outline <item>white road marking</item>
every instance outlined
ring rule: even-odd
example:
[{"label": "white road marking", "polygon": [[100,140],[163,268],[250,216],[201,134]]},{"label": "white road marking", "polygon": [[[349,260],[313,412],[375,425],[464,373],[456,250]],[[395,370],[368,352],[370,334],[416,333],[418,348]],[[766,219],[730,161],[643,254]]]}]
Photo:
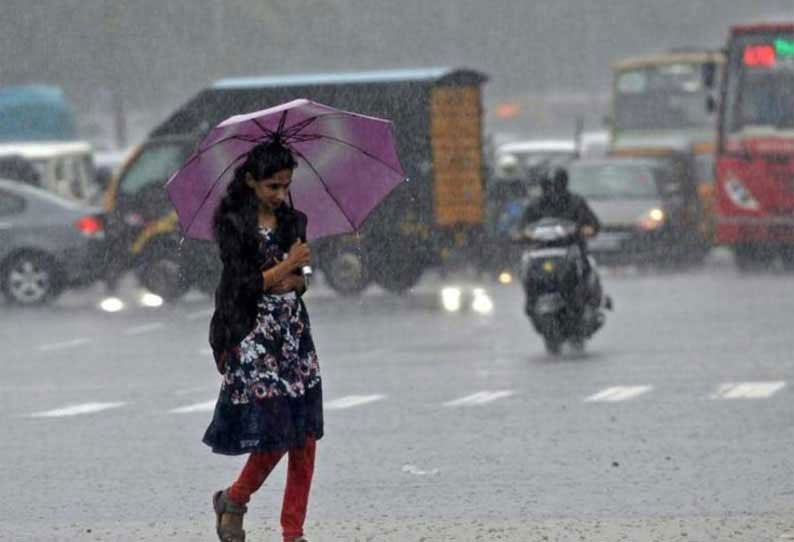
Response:
[{"label": "white road marking", "polygon": [[73,405],[53,410],[31,414],[31,417],[61,417],[95,413],[108,409],[119,408],[127,403],[122,402],[103,403],[91,402],[93,403],[88,403]]},{"label": "white road marking", "polygon": [[201,319],[210,318],[214,312],[213,309],[207,309],[195,312],[194,312],[187,315],[186,318],[188,321],[192,321]]},{"label": "white road marking", "polygon": [[585,401],[590,402],[615,402],[627,400],[637,397],[652,390],[652,386],[642,385],[644,386],[619,386],[607,388],[597,393],[586,398]]},{"label": "white road marking", "polygon": [[39,346],[37,350],[44,352],[48,351],[52,351],[64,349],[71,348],[84,345],[90,343],[89,339],[85,338],[79,338],[75,339],[58,343],[44,344]]},{"label": "white road marking", "polygon": [[129,336],[139,335],[159,330],[165,328],[165,324],[162,322],[154,322],[152,323],[146,324],[130,328],[124,331],[124,335]]},{"label": "white road marking", "polygon": [[352,395],[339,398],[324,404],[324,408],[332,410],[344,409],[382,400],[387,396],[384,395],[374,394],[376,395]]},{"label": "white road marking", "polygon": [[216,403],[216,399],[213,400],[177,408],[169,411],[169,413],[174,413],[179,414],[199,412],[210,412],[214,410]]},{"label": "white road marking", "polygon": [[515,392],[511,390],[501,390],[497,391],[482,391],[444,403],[444,406],[449,407],[463,406],[480,405],[486,404],[493,401],[514,395]]},{"label": "white road marking", "polygon": [[402,467],[402,472],[407,473],[418,476],[434,475],[439,473],[439,469],[435,468],[430,470],[424,470],[420,469],[414,465],[409,464]]},{"label": "white road marking", "polygon": [[757,399],[770,397],[786,386],[786,382],[782,381],[769,381],[767,382],[724,383],[720,385],[716,394],[711,397],[713,399]]}]

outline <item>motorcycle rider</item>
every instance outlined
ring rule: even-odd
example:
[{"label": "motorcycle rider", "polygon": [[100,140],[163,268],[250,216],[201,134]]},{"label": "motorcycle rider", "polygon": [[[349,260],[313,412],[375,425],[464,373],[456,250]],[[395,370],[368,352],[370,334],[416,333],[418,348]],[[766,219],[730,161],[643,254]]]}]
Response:
[{"label": "motorcycle rider", "polygon": [[563,167],[555,167],[546,174],[542,176],[540,182],[542,191],[542,195],[528,205],[523,214],[522,222],[523,226],[536,222],[544,218],[555,218],[567,220],[577,224],[579,233],[577,241],[583,256],[583,278],[588,287],[588,297],[591,304],[596,306],[600,305],[602,296],[600,282],[597,275],[593,269],[588,255],[586,239],[595,236],[600,228],[600,222],[585,200],[580,196],[568,191],[568,173]]}]

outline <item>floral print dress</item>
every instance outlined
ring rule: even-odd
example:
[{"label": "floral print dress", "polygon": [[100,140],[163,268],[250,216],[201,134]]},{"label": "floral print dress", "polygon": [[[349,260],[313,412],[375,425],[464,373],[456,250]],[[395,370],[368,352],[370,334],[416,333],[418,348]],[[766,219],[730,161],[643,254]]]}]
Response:
[{"label": "floral print dress", "polygon": [[[307,434],[319,440],[323,433],[322,390],[319,364],[311,334],[308,314],[301,298],[294,291],[284,295],[263,293],[259,301],[256,325],[244,339],[227,353],[222,385],[212,421],[205,434],[203,441],[218,453],[233,455],[257,451],[285,450],[303,447]],[[285,257],[270,229],[262,228],[260,232],[261,241],[259,247],[263,261],[276,262]]]}]

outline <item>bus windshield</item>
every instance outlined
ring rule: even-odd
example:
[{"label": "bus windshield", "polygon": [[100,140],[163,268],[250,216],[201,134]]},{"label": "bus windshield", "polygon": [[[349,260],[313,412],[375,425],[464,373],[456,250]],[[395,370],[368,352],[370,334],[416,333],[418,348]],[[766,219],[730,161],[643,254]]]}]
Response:
[{"label": "bus windshield", "polygon": [[725,99],[726,128],[730,134],[748,129],[779,130],[794,130],[794,32],[782,35],[765,33],[743,35],[734,39],[730,47],[729,67]]},{"label": "bus windshield", "polygon": [[614,126],[617,131],[686,129],[712,127],[713,117],[708,111],[707,106],[709,72],[713,73],[714,64],[705,62],[689,63],[664,64],[623,70],[616,75],[614,94]]}]

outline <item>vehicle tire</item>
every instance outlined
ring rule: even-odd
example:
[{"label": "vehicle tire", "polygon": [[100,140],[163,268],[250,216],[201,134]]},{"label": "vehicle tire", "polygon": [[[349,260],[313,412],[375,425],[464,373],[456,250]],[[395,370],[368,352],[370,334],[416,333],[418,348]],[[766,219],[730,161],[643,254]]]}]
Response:
[{"label": "vehicle tire", "polygon": [[678,270],[683,270],[697,268],[703,265],[710,250],[709,246],[705,244],[694,243],[684,244],[679,249],[674,251],[669,261],[673,269]]},{"label": "vehicle tire", "polygon": [[5,296],[11,302],[18,305],[33,306],[53,301],[61,292],[63,288],[63,281],[62,276],[54,260],[45,254],[37,252],[25,252],[14,255],[2,265],[2,275],[0,279]]},{"label": "vehicle tire", "polygon": [[376,283],[390,292],[400,294],[410,289],[418,283],[423,273],[423,269],[421,265],[411,261],[409,257],[398,266],[385,265],[377,266],[373,266],[371,272]]},{"label": "vehicle tire", "polygon": [[789,271],[794,271],[794,247],[786,246],[781,252],[781,259],[784,270]]},{"label": "vehicle tire", "polygon": [[584,338],[578,337],[574,337],[570,339],[569,343],[574,354],[579,355],[583,354],[585,350],[585,342]]},{"label": "vehicle tire", "polygon": [[342,295],[351,296],[359,294],[369,283],[369,278],[365,264],[359,250],[353,246],[342,246],[335,250],[330,252],[322,259],[324,276],[326,281],[333,290]]},{"label": "vehicle tire", "polygon": [[139,273],[139,278],[141,285],[154,294],[159,296],[167,301],[175,301],[182,297],[190,288],[190,283],[186,278],[180,262],[176,259],[163,256],[145,263]]},{"label": "vehicle tire", "polygon": [[177,257],[181,263],[184,271],[184,279],[190,285],[194,286],[203,293],[210,295],[214,294],[220,280],[223,268],[217,248],[211,242],[190,240],[182,245],[175,253],[173,248],[166,248],[170,253],[165,253],[170,257]]},{"label": "vehicle tire", "polygon": [[751,245],[736,245],[734,248],[734,257],[737,268],[743,272],[759,271],[768,269],[774,259],[774,253],[766,247]]},{"label": "vehicle tire", "polygon": [[210,272],[201,272],[195,282],[196,287],[202,292],[208,295],[214,294],[218,284],[218,277]]},{"label": "vehicle tire", "polygon": [[544,344],[546,351],[549,355],[555,356],[559,356],[561,354],[563,342],[555,337],[544,337]]}]

